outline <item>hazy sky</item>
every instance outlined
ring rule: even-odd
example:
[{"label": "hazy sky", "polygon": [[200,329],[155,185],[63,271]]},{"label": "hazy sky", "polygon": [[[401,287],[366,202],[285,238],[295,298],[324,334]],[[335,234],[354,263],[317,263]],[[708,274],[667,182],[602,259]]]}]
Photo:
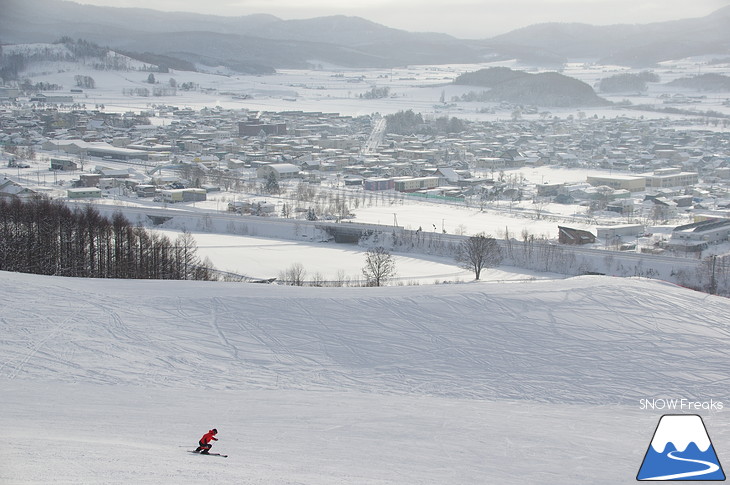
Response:
[{"label": "hazy sky", "polygon": [[646,23],[704,16],[719,8],[730,5],[730,0],[440,0],[204,0],[75,0],[79,3],[120,7],[140,7],[166,11],[185,11],[229,16],[259,13],[269,13],[285,19],[314,17],[339,14],[363,17],[390,27],[413,31],[443,32],[462,38],[486,38],[535,23],[558,21],[563,22],[578,22],[602,25],[621,23]]}]

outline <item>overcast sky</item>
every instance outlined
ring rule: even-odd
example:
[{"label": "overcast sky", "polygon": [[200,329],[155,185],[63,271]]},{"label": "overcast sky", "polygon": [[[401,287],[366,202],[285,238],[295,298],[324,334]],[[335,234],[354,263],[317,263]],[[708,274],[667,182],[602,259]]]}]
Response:
[{"label": "overcast sky", "polygon": [[264,13],[272,14],[285,19],[314,17],[339,14],[358,16],[395,28],[423,32],[443,32],[462,38],[486,38],[521,27],[542,22],[578,22],[602,25],[621,23],[646,23],[704,16],[719,8],[730,5],[730,0],[450,0],[195,0],[75,0],[79,3],[120,7],[141,7],[167,11],[185,11],[230,16]]}]

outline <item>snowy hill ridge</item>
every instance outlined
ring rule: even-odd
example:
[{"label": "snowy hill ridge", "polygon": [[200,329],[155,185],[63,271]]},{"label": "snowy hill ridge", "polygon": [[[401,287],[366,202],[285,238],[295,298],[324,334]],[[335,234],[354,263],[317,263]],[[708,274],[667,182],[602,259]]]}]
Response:
[{"label": "snowy hill ridge", "polygon": [[725,397],[730,361],[729,301],[651,280],[637,280],[589,276],[560,281],[501,284],[492,283],[383,288],[304,288],[201,282],[93,280],[67,279],[0,272],[1,307],[0,380],[14,379],[177,388],[326,390],[433,395],[446,397],[592,404],[637,403],[640,398],[670,396]]}]

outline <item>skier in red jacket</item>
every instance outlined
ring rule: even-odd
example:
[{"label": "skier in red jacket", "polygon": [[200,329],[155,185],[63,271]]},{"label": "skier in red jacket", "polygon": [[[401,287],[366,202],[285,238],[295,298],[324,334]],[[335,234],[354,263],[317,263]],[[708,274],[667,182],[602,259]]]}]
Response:
[{"label": "skier in red jacket", "polygon": [[199,447],[194,451],[203,454],[208,454],[212,446],[211,441],[215,441],[219,440],[214,436],[218,433],[216,428],[210,430],[205,434],[202,437],[199,441]]}]

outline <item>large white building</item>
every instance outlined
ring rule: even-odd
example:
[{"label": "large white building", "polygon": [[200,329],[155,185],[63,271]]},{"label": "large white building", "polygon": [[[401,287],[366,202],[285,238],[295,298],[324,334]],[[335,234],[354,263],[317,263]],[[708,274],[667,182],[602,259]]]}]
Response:
[{"label": "large white building", "polygon": [[675,249],[683,249],[689,251],[700,251],[705,248],[710,244],[720,243],[726,241],[730,238],[730,219],[708,219],[708,220],[697,222],[676,227],[672,232],[670,237],[669,246]]},{"label": "large white building", "polygon": [[657,169],[653,174],[648,174],[644,175],[646,182],[646,188],[660,188],[683,187],[693,186],[699,182],[699,175],[695,172],[683,172],[678,168]]},{"label": "large white building", "polygon": [[646,188],[646,184],[647,184],[645,176],[623,175],[608,175],[600,176],[588,176],[587,181],[590,185],[595,187],[602,186],[607,186],[617,190],[622,189],[631,192],[643,192]]}]

